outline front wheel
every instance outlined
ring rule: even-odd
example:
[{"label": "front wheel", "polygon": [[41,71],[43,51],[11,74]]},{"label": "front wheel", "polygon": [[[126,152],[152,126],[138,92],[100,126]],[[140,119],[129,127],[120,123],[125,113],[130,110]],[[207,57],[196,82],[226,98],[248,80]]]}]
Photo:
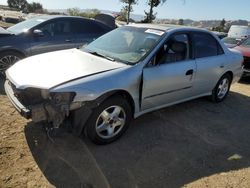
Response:
[{"label": "front wheel", "polygon": [[130,105],[125,98],[124,98],[120,96],[113,96],[115,97],[110,97],[94,110],[86,126],[86,131],[88,138],[92,141],[97,144],[107,144],[112,142],[118,139],[127,129],[132,116],[131,113],[131,109]]},{"label": "front wheel", "polygon": [[226,74],[222,76],[215,87],[212,92],[212,94],[211,98],[213,102],[220,102],[224,100],[227,96],[229,92],[231,84],[232,79],[230,75],[228,74]]},{"label": "front wheel", "polygon": [[9,51],[5,52],[0,53],[0,75],[4,77],[5,77],[5,71],[12,65],[18,61],[23,58],[21,54],[15,52]]}]

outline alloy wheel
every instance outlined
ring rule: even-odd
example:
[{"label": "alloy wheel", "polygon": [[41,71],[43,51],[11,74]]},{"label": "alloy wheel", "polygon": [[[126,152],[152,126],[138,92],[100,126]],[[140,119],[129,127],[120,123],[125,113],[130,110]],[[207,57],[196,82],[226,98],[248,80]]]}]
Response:
[{"label": "alloy wheel", "polygon": [[9,67],[15,63],[20,60],[20,58],[14,55],[7,55],[3,57],[0,59],[0,73],[4,74],[4,73]]},{"label": "alloy wheel", "polygon": [[225,79],[222,79],[218,87],[217,97],[220,99],[224,98],[226,95],[229,89],[229,84],[230,86],[229,81],[227,78],[223,78]]},{"label": "alloy wheel", "polygon": [[104,139],[108,139],[113,137],[117,135],[122,129],[125,124],[126,119],[126,115],[125,111],[122,107],[118,106],[110,106],[101,112],[101,113],[97,119],[95,129],[96,127],[96,132],[98,135],[100,137]]}]

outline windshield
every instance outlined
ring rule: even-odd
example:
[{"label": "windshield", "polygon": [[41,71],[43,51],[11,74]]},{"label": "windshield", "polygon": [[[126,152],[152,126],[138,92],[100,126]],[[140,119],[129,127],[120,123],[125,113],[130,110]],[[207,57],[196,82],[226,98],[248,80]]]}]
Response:
[{"label": "windshield", "polygon": [[37,25],[45,21],[45,19],[37,18],[32,18],[34,19],[30,19],[19,23],[13,26],[8,28],[7,30],[12,33],[15,34],[19,34],[23,32],[25,32]]},{"label": "windshield", "polygon": [[250,38],[247,38],[247,39],[243,41],[241,45],[244,46],[250,46]]},{"label": "windshield", "polygon": [[122,63],[135,64],[141,60],[158,42],[161,37],[164,33],[164,31],[152,29],[140,28],[133,27],[125,26],[114,30],[104,35],[91,43],[83,49],[83,50],[111,58]]}]

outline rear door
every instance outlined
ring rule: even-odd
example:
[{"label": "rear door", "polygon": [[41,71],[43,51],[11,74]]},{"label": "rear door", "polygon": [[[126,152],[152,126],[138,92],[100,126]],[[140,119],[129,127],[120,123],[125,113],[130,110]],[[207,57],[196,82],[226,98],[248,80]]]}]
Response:
[{"label": "rear door", "polygon": [[81,46],[89,44],[91,42],[102,35],[111,30],[109,27],[97,21],[93,20],[86,19],[82,19],[78,18],[80,19],[75,19],[72,23],[72,29],[75,36],[75,41],[76,47],[81,47]]},{"label": "rear door", "polygon": [[219,43],[215,38],[214,36],[208,33],[202,32],[194,32],[192,35],[194,51],[194,55],[196,60],[197,67],[197,71],[195,80],[194,85],[194,95],[201,95],[212,91],[218,81],[222,75],[225,70],[225,63],[226,58],[223,50]]},{"label": "rear door", "polygon": [[[152,108],[156,108],[168,104],[174,103],[178,101],[184,100],[192,96],[192,90],[194,75],[196,71],[196,67],[195,60],[191,58],[191,51],[190,38],[188,33],[184,33],[174,35],[169,39],[166,42],[160,49],[155,56],[148,65],[143,71],[143,76],[142,99],[141,106],[142,110],[146,110]],[[178,44],[176,49],[170,46]],[[185,51],[179,49],[183,48],[183,45],[185,45]]]}]

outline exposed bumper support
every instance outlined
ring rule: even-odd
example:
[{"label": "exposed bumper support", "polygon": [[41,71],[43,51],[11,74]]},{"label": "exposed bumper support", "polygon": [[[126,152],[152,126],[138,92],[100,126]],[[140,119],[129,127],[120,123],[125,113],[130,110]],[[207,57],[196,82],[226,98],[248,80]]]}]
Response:
[{"label": "exposed bumper support", "polygon": [[6,94],[10,100],[13,105],[20,114],[27,119],[31,118],[31,111],[20,103],[18,99],[16,98],[12,89],[10,85],[8,80],[6,80],[4,86]]}]

